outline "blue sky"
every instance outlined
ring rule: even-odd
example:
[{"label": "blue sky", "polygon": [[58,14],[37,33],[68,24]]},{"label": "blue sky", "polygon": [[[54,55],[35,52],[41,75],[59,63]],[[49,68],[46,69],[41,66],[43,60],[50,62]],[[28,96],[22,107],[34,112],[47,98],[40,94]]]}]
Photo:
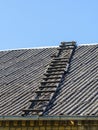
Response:
[{"label": "blue sky", "polygon": [[98,42],[98,0],[0,0],[0,50],[9,49],[37,47],[44,46],[57,46],[62,41],[70,41],[74,40],[78,42],[77,43],[81,44],[82,43],[94,43]]}]

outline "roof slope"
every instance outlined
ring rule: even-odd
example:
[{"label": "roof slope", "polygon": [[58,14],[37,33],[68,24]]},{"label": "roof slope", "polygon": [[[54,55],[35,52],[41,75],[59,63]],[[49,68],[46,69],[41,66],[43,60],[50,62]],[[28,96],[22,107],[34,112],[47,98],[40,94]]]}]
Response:
[{"label": "roof slope", "polygon": [[71,62],[69,73],[67,74],[61,87],[60,93],[57,96],[54,102],[52,107],[48,112],[49,115],[70,115],[98,115],[98,45],[94,46],[82,46],[77,48],[75,53]]},{"label": "roof slope", "polygon": [[[52,60],[51,55],[52,55],[57,52],[57,48],[45,48],[41,49],[28,49],[20,50],[4,51],[0,52],[0,115],[21,115],[23,109],[27,108],[29,105],[29,101],[34,95],[35,97],[35,90],[39,88],[38,87],[41,81],[42,81],[43,75],[47,67],[51,61]],[[60,90],[57,95],[53,102],[45,114],[52,115],[89,115],[98,115],[98,45],[93,45],[89,46],[78,46],[72,59],[70,66],[69,72],[66,76],[61,86],[60,85]]]}]

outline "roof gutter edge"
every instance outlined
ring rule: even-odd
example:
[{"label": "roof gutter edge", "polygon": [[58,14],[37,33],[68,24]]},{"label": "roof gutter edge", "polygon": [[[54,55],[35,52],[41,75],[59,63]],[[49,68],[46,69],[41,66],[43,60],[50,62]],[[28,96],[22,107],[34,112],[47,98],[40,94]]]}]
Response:
[{"label": "roof gutter edge", "polygon": [[24,116],[26,117],[18,116],[0,116],[0,120],[98,120],[98,116]]}]

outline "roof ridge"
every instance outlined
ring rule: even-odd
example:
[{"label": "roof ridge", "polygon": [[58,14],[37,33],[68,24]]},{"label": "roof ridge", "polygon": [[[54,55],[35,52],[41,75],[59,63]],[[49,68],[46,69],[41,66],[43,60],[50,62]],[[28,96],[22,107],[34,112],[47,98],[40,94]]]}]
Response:
[{"label": "roof ridge", "polygon": [[89,46],[98,45],[98,43],[85,43],[81,44],[81,43],[77,45],[79,46]]},{"label": "roof ridge", "polygon": [[[38,49],[51,48],[56,48],[60,46],[42,46],[38,47],[33,47],[21,48],[17,48],[13,49],[15,48],[9,49],[0,50],[0,52],[3,51],[16,51],[23,50],[27,50],[31,49],[29,50],[34,49]],[[87,46],[98,45],[98,43],[77,43],[77,46]]]},{"label": "roof ridge", "polygon": [[29,50],[34,49],[39,49],[52,48],[56,48],[60,46],[43,46],[41,47],[34,47],[22,48],[10,49],[8,49],[0,50],[0,52],[3,51],[3,52],[6,51],[15,51],[23,50],[27,50],[31,49]]}]

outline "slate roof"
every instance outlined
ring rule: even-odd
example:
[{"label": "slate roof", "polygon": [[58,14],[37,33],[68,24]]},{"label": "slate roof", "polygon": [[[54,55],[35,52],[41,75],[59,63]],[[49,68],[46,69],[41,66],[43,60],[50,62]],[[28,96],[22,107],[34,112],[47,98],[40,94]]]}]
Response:
[{"label": "slate roof", "polygon": [[[35,92],[38,88],[42,79],[44,76],[43,75],[48,66],[52,59],[51,56],[55,54],[57,51],[57,47],[55,48],[31,49],[12,50],[10,51],[1,51],[0,54],[0,115],[19,115],[19,117],[22,113],[22,110],[26,108],[30,105],[29,102],[30,99],[35,96]],[[98,44],[96,45],[78,46],[76,49],[71,61],[70,66],[68,73],[65,78],[60,87],[60,89],[55,98],[48,109],[45,114],[48,115],[93,115],[98,116]]]}]

